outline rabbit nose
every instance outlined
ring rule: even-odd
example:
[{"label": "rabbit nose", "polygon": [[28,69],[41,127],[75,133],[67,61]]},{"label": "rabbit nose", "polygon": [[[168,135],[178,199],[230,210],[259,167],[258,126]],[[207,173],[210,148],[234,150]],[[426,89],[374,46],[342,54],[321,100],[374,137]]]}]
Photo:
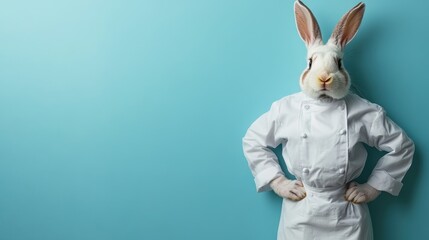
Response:
[{"label": "rabbit nose", "polygon": [[332,77],[330,76],[331,77],[323,76],[319,76],[318,79],[321,83],[326,84],[328,84],[332,82]]}]

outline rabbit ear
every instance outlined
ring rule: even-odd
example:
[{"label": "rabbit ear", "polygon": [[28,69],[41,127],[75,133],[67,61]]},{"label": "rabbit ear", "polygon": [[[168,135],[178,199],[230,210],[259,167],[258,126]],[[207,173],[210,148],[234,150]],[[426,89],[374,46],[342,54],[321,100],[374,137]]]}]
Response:
[{"label": "rabbit ear", "polygon": [[319,44],[322,42],[322,38],[319,26],[313,14],[309,8],[300,1],[296,1],[294,6],[296,23],[299,33],[301,37],[304,41],[308,47],[316,43]]},{"label": "rabbit ear", "polygon": [[336,26],[329,40],[329,42],[333,43],[338,46],[342,49],[353,39],[357,32],[362,20],[364,14],[365,8],[365,4],[361,2],[344,15]]}]

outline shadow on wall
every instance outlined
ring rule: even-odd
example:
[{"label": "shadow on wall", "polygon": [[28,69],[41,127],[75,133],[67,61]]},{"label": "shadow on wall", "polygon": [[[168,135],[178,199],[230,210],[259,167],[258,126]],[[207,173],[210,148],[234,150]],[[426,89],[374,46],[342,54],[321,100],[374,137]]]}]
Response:
[{"label": "shadow on wall", "polygon": [[374,22],[367,27],[366,26],[365,31],[359,31],[356,38],[346,47],[345,54],[345,59],[346,67],[351,77],[352,86],[350,91],[366,99],[370,99],[372,95],[379,93],[379,91],[375,89],[373,84],[377,79],[377,75],[371,73],[372,68],[368,69],[369,66],[367,65],[368,59],[373,59],[376,52],[372,51],[372,49],[376,49],[381,42],[377,40],[377,36],[381,36],[386,30],[382,21],[372,21]]}]

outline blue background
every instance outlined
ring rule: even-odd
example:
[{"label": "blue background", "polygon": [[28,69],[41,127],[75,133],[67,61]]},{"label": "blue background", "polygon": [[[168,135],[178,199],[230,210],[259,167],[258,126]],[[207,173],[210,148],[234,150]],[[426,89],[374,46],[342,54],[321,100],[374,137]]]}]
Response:
[{"label": "blue background", "polygon": [[[306,66],[306,48],[296,32],[292,0],[187,0],[119,1],[93,0],[33,1],[0,1],[0,240],[139,239],[155,240],[174,239],[256,239],[275,239],[281,202],[272,192],[257,194],[241,148],[241,139],[249,125],[275,101],[283,96],[299,91],[298,81],[300,73]],[[404,187],[399,198],[384,193],[370,205],[376,240],[422,239],[429,237],[427,225],[429,188],[427,187],[429,166],[425,160],[429,153],[428,128],[428,82],[427,65],[429,29],[426,25],[428,1],[418,0],[412,2],[380,0],[367,2],[367,10],[360,31],[347,49],[344,61],[357,88],[364,97],[385,107],[390,117],[403,127],[416,143],[415,161],[404,181]],[[341,16],[358,1],[323,0],[306,2],[318,18],[325,41]],[[372,150],[362,182],[380,154]]]}]

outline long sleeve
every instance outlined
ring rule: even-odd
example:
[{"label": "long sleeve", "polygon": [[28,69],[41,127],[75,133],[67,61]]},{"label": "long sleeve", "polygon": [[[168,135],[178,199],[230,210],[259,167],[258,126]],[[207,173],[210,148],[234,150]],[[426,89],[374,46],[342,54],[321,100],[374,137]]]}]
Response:
[{"label": "long sleeve", "polygon": [[414,152],[415,149],[414,144],[411,139],[407,136],[405,132],[390,119],[386,115],[384,111],[380,109],[373,123],[369,132],[369,144],[375,147],[379,150],[388,152],[378,162],[368,180],[368,184],[381,191],[386,191],[393,195],[397,196],[402,188],[402,180],[411,165]]},{"label": "long sleeve", "polygon": [[243,138],[243,151],[253,175],[256,186],[257,192],[267,191],[271,190],[269,183],[274,179],[284,174],[279,164],[276,156],[270,148],[276,148],[281,142],[275,138],[276,126],[276,121],[279,110],[278,104],[273,103],[269,112],[266,113],[259,117],[250,127]]}]

